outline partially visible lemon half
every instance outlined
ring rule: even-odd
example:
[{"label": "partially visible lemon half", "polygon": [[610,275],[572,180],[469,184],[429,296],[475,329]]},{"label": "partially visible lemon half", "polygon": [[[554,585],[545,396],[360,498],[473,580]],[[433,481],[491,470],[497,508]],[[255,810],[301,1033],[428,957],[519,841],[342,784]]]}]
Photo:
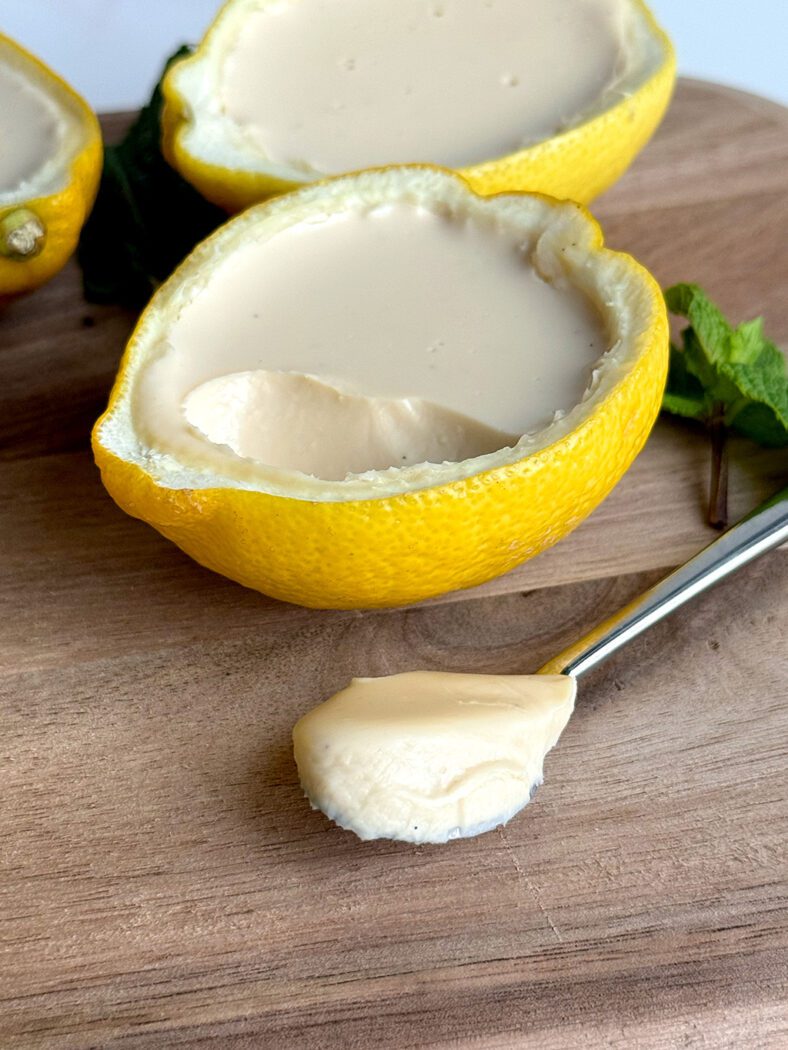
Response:
[{"label": "partially visible lemon half", "polygon": [[13,40],[0,34],[0,133],[2,137],[2,157],[0,161],[0,300],[34,289],[59,271],[74,251],[83,224],[91,208],[99,182],[102,159],[101,135],[97,118],[86,102],[50,69]]},{"label": "partially visible lemon half", "polygon": [[[558,119],[551,132],[525,136],[525,144],[470,162],[475,144],[468,142],[468,163],[449,161],[438,155],[393,155],[362,157],[360,162],[312,171],[306,158],[273,159],[239,116],[229,111],[224,89],[237,64],[234,53],[238,40],[249,40],[258,30],[251,23],[262,11],[274,11],[274,21],[284,6],[277,0],[227,0],[194,54],[172,65],[164,81],[163,148],[170,163],[207,198],[231,212],[330,175],[388,163],[431,162],[458,169],[478,193],[530,191],[588,203],[614,183],[625,171],[655,131],[669,103],[675,79],[675,57],[672,45],[642,0],[615,0],[626,22],[622,68],[600,94]],[[452,79],[431,88],[427,64],[427,91],[440,107],[448,97],[460,116],[459,127],[464,128],[467,111],[480,109],[479,95],[474,96],[468,67],[461,62]],[[449,4],[423,4],[423,11],[410,5],[399,17],[399,22],[446,13],[440,24],[456,20]],[[370,28],[367,34],[377,48],[387,48],[389,12],[378,12],[374,3],[369,3],[370,19],[378,18],[377,38]],[[309,63],[317,42],[308,39],[300,49],[295,43],[288,64]],[[277,83],[270,83],[263,94],[266,106],[279,105]],[[379,99],[369,117],[373,126],[386,128],[389,117],[378,111]],[[336,43],[327,38],[320,45],[320,62]],[[290,107],[302,101],[287,91],[280,105]],[[540,76],[550,78],[550,55],[536,54],[547,63]],[[515,76],[504,74],[500,80],[526,90]],[[541,12],[540,18],[568,19],[574,15]],[[480,126],[494,127],[499,117],[492,113]],[[399,123],[411,124],[426,107],[411,117],[402,116]],[[376,69],[381,56],[376,53],[369,58],[369,65]],[[337,121],[335,136],[344,138],[343,124]],[[490,18],[498,18],[497,10],[488,2]],[[482,38],[476,46],[480,57],[486,45]],[[288,4],[307,4],[309,0],[288,0]],[[362,98],[362,112],[373,104]],[[333,109],[343,109],[342,102],[331,102]],[[384,100],[396,91],[380,91]],[[573,31],[582,37],[578,22]],[[429,119],[442,120],[436,112]],[[431,153],[432,145],[420,152]]]},{"label": "partially visible lemon half", "polygon": [[[605,249],[599,225],[583,207],[537,195],[478,196],[458,174],[427,166],[402,166],[344,176],[249,208],[203,242],[154,296],[130,339],[106,410],[93,431],[94,454],[107,490],[126,512],[151,524],[204,566],[276,598],[313,607],[378,607],[404,604],[484,582],[503,573],[555,543],[578,525],[615,485],[643,445],[659,411],[668,362],[668,325],[662,294],[653,277],[629,256]],[[172,447],[151,441],[140,424],[140,398],[151,392],[150,370],[171,351],[176,322],[211,289],[212,281],[247,248],[271,240],[275,259],[276,234],[366,209],[404,202],[440,215],[489,224],[508,231],[538,260],[540,275],[571,283],[593,303],[608,332],[608,349],[594,366],[590,385],[574,408],[509,447],[460,462],[427,463],[348,476],[345,480],[324,481],[297,471],[272,470],[205,443],[206,454],[180,459]],[[235,318],[227,313],[219,327],[225,333],[214,351],[219,364],[231,353]],[[257,308],[252,287],[238,312],[249,318]],[[292,302],[300,301],[296,273]],[[262,269],[252,283],[267,281]]]}]

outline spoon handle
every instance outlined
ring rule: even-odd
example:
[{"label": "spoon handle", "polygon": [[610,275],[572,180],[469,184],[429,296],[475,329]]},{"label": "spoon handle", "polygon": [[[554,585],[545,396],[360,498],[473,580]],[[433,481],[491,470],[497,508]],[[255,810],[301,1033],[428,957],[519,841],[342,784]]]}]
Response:
[{"label": "spoon handle", "polygon": [[788,540],[788,489],[786,487],[716,539],[694,557],[551,660],[541,669],[539,673],[559,673],[579,678],[596,667],[632,639],[697,595],[756,558]]}]

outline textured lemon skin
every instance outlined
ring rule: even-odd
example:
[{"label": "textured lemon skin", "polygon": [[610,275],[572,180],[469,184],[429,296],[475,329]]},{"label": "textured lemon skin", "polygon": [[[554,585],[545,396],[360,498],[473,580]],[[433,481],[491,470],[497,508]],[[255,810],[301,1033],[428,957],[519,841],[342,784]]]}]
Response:
[{"label": "textured lemon skin", "polygon": [[[625,172],[659,126],[669,104],[676,80],[676,61],[673,45],[644,3],[637,2],[664,57],[658,68],[634,93],[598,115],[565,132],[517,152],[459,170],[476,192],[485,195],[503,192],[534,192],[587,204],[615,183]],[[206,162],[189,149],[186,138],[192,118],[190,105],[177,88],[176,75],[179,62],[169,69],[163,84],[162,148],[169,163],[207,199],[232,213],[275,195],[296,190],[310,181],[289,181],[273,177],[270,173],[228,168]],[[200,60],[202,47],[181,62]]]},{"label": "textured lemon skin", "polygon": [[101,427],[121,395],[125,380],[122,365],[107,411],[94,428],[93,447],[104,485],[122,510],[151,524],[200,564],[275,598],[316,608],[393,607],[479,584],[507,571],[552,545],[572,530],[608,495],[642,447],[659,412],[668,364],[668,323],[660,288],[631,258],[627,263],[645,288],[649,302],[649,322],[638,339],[634,366],[576,429],[551,445],[516,462],[447,484],[384,498],[335,502],[303,500],[236,488],[174,489],[159,485],[142,468],[119,457],[101,443]]},{"label": "textured lemon skin", "polygon": [[76,248],[80,233],[95,198],[101,173],[103,153],[101,132],[97,118],[85,100],[41,61],[9,38],[0,33],[0,44],[16,52],[33,71],[33,75],[55,87],[56,93],[67,98],[77,107],[86,143],[71,161],[65,173],[61,189],[51,194],[0,206],[0,220],[23,207],[38,217],[46,229],[46,238],[43,249],[37,256],[24,261],[11,260],[0,255],[0,301],[33,290],[54,276],[66,263]]}]

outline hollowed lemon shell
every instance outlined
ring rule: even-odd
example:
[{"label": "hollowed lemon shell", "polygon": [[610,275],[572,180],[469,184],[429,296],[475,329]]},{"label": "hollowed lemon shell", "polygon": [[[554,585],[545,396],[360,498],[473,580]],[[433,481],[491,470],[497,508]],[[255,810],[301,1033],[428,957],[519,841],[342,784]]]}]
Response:
[{"label": "hollowed lemon shell", "polygon": [[13,195],[10,199],[0,199],[0,221],[20,211],[28,212],[40,222],[46,234],[39,254],[18,260],[0,255],[0,299],[15,296],[38,287],[57,273],[75,251],[80,232],[94,201],[100,177],[103,151],[101,133],[97,118],[87,102],[46,65],[11,39],[0,33],[0,62],[7,63],[43,87],[49,96],[74,118],[75,137],[63,143],[62,173],[53,185],[49,184],[42,193],[36,192],[34,179],[32,194]]},{"label": "hollowed lemon shell", "polygon": [[[642,0],[631,0],[644,28],[645,38],[654,55],[641,79],[626,96],[562,132],[519,151],[460,169],[460,173],[479,194],[519,191],[535,192],[587,204],[621,177],[658,127],[670,101],[677,73],[673,45]],[[272,196],[297,189],[311,181],[307,175],[285,179],[261,163],[256,169],[210,163],[190,143],[200,115],[195,101],[189,98],[183,83],[185,72],[211,60],[212,47],[219,36],[218,27],[243,16],[250,6],[246,0],[227,0],[194,54],[172,65],[164,80],[163,149],[169,162],[208,199],[232,213]],[[432,158],[411,157],[410,162],[428,161]]]},{"label": "hollowed lemon shell", "polygon": [[[154,296],[130,339],[106,411],[94,427],[93,448],[107,490],[127,513],[145,520],[203,565],[273,597],[312,607],[373,607],[401,605],[490,580],[552,545],[577,526],[614,487],[643,445],[659,411],[668,363],[668,324],[663,297],[655,280],[631,257],[604,249],[601,230],[589,213],[578,205],[525,195],[478,196],[456,174],[427,166],[404,166],[340,177],[249,209],[208,238]],[[375,487],[363,481],[325,483],[299,476],[292,491],[261,483],[259,491],[224,476],[207,485],[192,474],[156,475],[146,448],[139,446],[131,410],[134,381],[188,291],[198,286],[226,254],[258,234],[264,223],[298,221],[311,213],[353,206],[358,199],[383,202],[403,198],[437,206],[470,207],[480,204],[502,218],[528,208],[560,226],[581,268],[604,268],[612,283],[628,335],[599,370],[600,380],[579,406],[528,444],[461,464],[439,465],[413,478],[398,472]]]}]

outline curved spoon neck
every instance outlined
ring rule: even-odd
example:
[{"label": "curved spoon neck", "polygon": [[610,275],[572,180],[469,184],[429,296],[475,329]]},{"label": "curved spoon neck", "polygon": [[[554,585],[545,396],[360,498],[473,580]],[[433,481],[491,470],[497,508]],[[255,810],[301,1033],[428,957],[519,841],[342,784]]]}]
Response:
[{"label": "curved spoon neck", "polygon": [[717,538],[694,557],[593,629],[584,637],[555,656],[540,669],[539,673],[564,674],[578,679],[595,668],[628,642],[696,596],[753,560],[788,541],[788,487],[762,504],[752,513]]}]

